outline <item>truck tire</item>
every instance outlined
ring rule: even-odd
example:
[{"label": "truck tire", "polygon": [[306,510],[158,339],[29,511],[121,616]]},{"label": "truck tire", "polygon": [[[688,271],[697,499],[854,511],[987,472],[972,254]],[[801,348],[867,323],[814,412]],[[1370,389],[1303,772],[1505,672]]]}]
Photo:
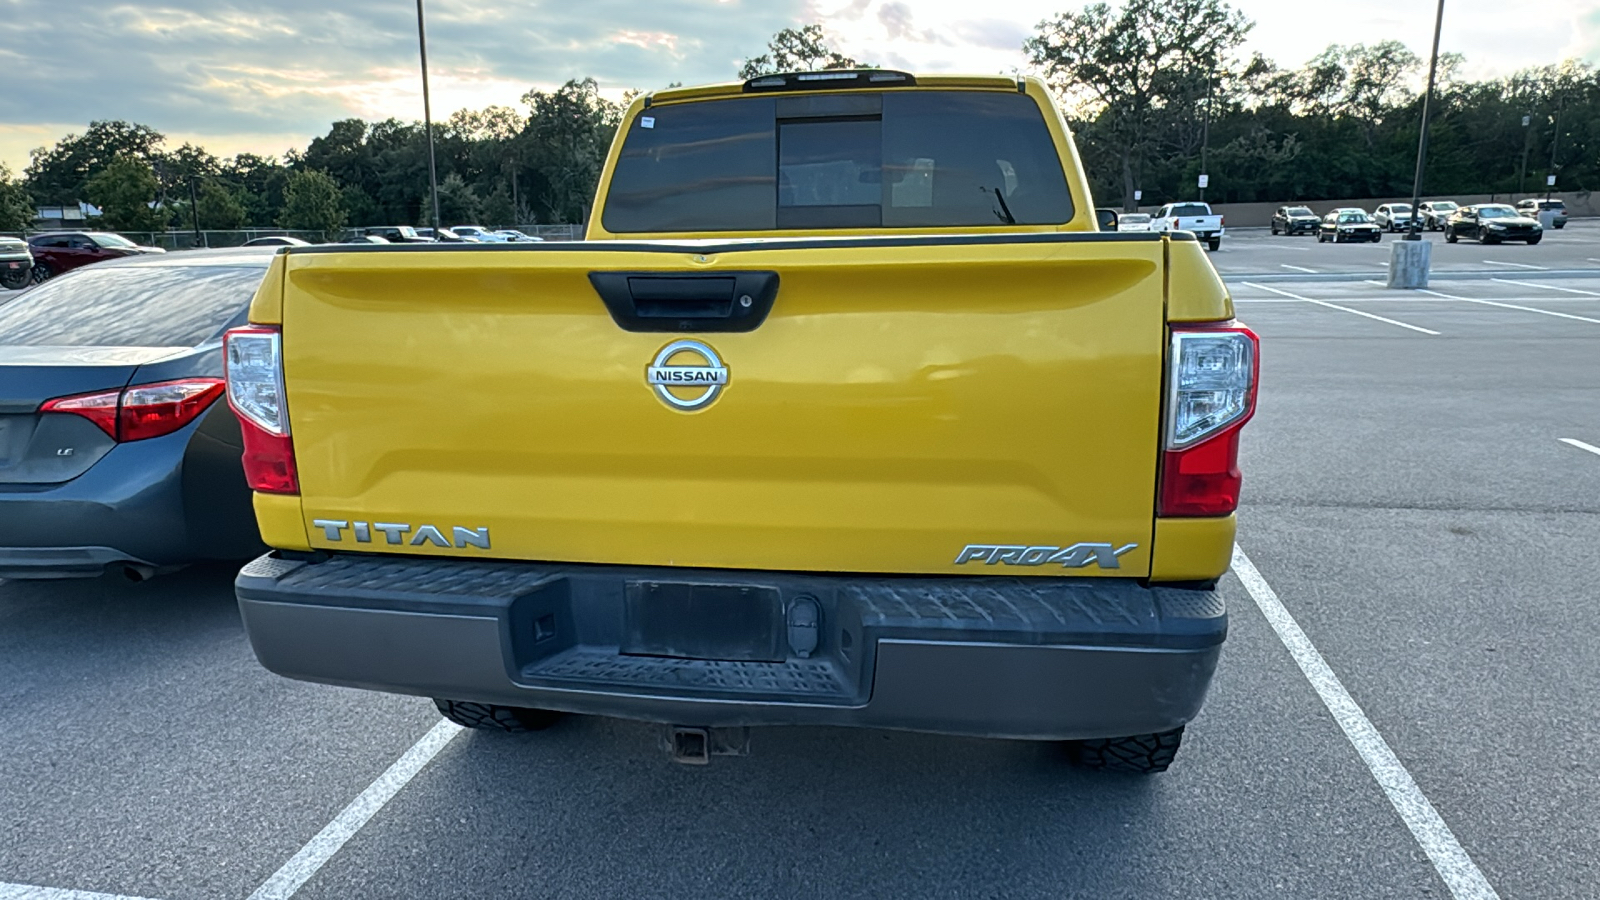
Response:
[{"label": "truck tire", "polygon": [[523,733],[543,730],[551,726],[560,717],[560,713],[548,710],[505,706],[435,698],[434,702],[441,715],[458,725],[467,728],[515,733]]},{"label": "truck tire", "polygon": [[1220,249],[1221,242],[1221,238],[1213,238],[1208,241],[1208,247],[1210,251],[1215,252]]},{"label": "truck tire", "polygon": [[1072,763],[1080,767],[1138,774],[1153,774],[1166,771],[1173,761],[1181,743],[1184,727],[1164,732],[1115,738],[1068,741],[1068,755]]}]

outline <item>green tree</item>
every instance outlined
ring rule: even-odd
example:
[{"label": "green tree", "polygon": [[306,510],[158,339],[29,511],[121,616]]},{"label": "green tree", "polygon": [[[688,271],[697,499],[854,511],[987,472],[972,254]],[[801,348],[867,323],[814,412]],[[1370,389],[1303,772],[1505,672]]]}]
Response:
[{"label": "green tree", "polygon": [[212,179],[200,182],[197,193],[199,220],[203,229],[230,230],[241,228],[247,221],[247,210],[245,204],[234,191]]},{"label": "green tree", "polygon": [[769,40],[766,53],[746,59],[739,71],[738,78],[746,80],[763,75],[779,73],[862,68],[874,68],[869,64],[863,64],[838,52],[828,45],[827,37],[819,24],[810,24],[798,29],[784,27]]},{"label": "green tree", "polygon": [[288,177],[284,190],[284,204],[277,223],[283,228],[319,232],[324,240],[334,240],[347,219],[340,185],[326,173],[312,169],[293,173]]},{"label": "green tree", "polygon": [[114,159],[85,185],[85,197],[101,209],[104,223],[114,229],[133,231],[159,231],[165,229],[168,212],[156,208],[160,185],[149,164],[136,158],[124,156]]},{"label": "green tree", "polygon": [[451,172],[439,184],[439,199],[441,223],[446,227],[453,223],[458,224],[477,223],[483,216],[483,204],[476,191],[457,174]]},{"label": "green tree", "polygon": [[9,231],[22,231],[29,225],[34,216],[34,209],[28,193],[22,183],[15,181],[8,167],[0,162],[0,232]]},{"label": "green tree", "polygon": [[533,171],[532,181],[537,204],[545,210],[549,221],[575,223],[584,221],[588,206],[592,202],[605,156],[618,125],[622,109],[599,95],[597,83],[591,78],[580,81],[570,81],[553,93],[530,91],[523,99],[530,109],[529,123],[518,139],[524,148],[522,156]]},{"label": "green tree", "polygon": [[1088,134],[1100,156],[1114,162],[1120,173],[1122,206],[1132,210],[1138,173],[1146,162],[1171,163],[1168,147],[1177,131],[1182,146],[1198,137],[1197,116],[1213,79],[1227,79],[1234,55],[1253,25],[1223,0],[1129,0],[1117,10],[1102,1],[1040,23],[1023,47],[1031,62],[1067,104],[1071,115],[1092,125]]},{"label": "green tree", "polygon": [[84,135],[70,134],[51,147],[34,149],[30,155],[31,161],[25,172],[30,193],[39,205],[71,204],[87,198],[87,183],[116,160],[128,158],[152,164],[161,154],[164,136],[148,126],[113,120],[92,122]]}]

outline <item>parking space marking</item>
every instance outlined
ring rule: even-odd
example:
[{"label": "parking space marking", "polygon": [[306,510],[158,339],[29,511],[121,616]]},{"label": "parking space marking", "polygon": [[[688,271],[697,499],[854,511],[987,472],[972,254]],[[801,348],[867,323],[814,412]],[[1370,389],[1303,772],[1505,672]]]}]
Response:
[{"label": "parking space marking", "polygon": [[288,900],[313,876],[390,800],[448,744],[464,729],[442,718],[431,730],[420,739],[250,896],[247,900]]},{"label": "parking space marking", "polygon": [[1512,262],[1502,262],[1487,260],[1482,260],[1485,265],[1507,266],[1532,270],[1547,271],[1548,267]]},{"label": "parking space marking", "polygon": [[1327,307],[1394,325],[1421,333],[1437,336],[1442,333],[1362,311],[1302,296],[1263,285],[1247,282],[1241,282],[1247,286],[1275,293],[1292,299]]},{"label": "parking space marking", "polygon": [[1579,440],[1570,438],[1561,438],[1559,441],[1574,447],[1600,456],[1600,448]]},{"label": "parking space marking", "polygon": [[1311,273],[1315,274],[1317,270],[1309,268],[1287,264],[1280,264],[1280,267],[1306,273]]},{"label": "parking space marking", "polygon": [[1426,289],[1418,289],[1422,292],[1449,299],[1475,303],[1516,310],[1537,313],[1550,316],[1587,322],[1596,324],[1600,324],[1600,319],[1591,318],[1553,311],[1494,301],[1450,295]]},{"label": "parking space marking", "polygon": [[145,898],[36,886],[0,882],[0,900],[145,900]]},{"label": "parking space marking", "polygon": [[1491,280],[1500,283],[1533,288],[1537,288],[1593,297],[1600,297],[1600,293],[1595,292],[1552,285],[1541,284],[1533,282],[1526,282],[1497,278]]},{"label": "parking space marking", "polygon": [[1433,865],[1455,900],[1498,900],[1498,895],[1382,736],[1361,709],[1246,554],[1235,543],[1231,567],[1363,761]]}]

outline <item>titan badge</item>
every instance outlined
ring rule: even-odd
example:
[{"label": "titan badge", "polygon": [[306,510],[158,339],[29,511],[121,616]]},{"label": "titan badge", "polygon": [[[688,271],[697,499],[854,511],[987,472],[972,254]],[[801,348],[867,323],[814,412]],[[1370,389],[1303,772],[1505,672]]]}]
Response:
[{"label": "titan badge", "polygon": [[[327,540],[337,542],[343,541],[345,532],[350,531],[357,543],[371,543],[374,530],[383,534],[387,544],[419,546],[425,544],[448,548],[464,549],[469,546],[487,550],[490,546],[489,528],[485,527],[473,528],[458,526],[445,527],[430,525],[413,526],[407,523],[371,523],[360,521],[313,519],[313,526],[322,529]],[[407,532],[411,533],[410,540],[406,540]],[[452,536],[446,539],[446,531]]]},{"label": "titan badge", "polygon": [[1058,564],[1065,568],[1083,568],[1094,562],[1100,569],[1120,569],[1119,557],[1136,548],[1138,544],[1130,543],[1118,547],[1108,543],[1079,543],[1066,547],[1038,545],[967,545],[955,559],[956,566],[980,562],[989,565],[1003,564],[1009,566],[1041,566],[1049,564]]},{"label": "titan badge", "polygon": [[647,367],[646,380],[661,400],[671,408],[687,412],[705,408],[713,402],[730,380],[729,370],[710,346],[700,341],[684,339],[671,342],[659,351],[651,365]]}]

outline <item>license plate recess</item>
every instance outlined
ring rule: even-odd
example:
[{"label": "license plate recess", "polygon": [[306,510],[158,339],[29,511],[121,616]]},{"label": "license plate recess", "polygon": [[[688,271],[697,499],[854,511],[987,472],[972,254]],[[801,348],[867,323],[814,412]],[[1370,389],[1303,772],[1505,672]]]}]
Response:
[{"label": "license plate recess", "polygon": [[779,662],[784,660],[781,595],[777,587],[652,581],[627,582],[622,654],[713,660]]}]

